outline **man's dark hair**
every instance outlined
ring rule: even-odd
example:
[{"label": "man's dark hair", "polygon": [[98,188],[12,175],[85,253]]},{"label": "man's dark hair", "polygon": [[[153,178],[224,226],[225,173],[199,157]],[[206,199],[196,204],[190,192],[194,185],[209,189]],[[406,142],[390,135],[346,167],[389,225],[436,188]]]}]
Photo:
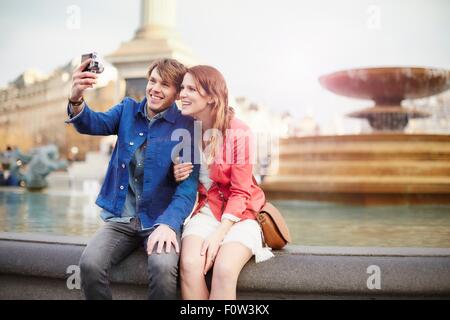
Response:
[{"label": "man's dark hair", "polygon": [[183,64],[178,61],[174,59],[165,58],[163,59],[159,59],[154,61],[150,66],[147,75],[149,79],[152,72],[156,67],[159,75],[161,76],[162,80],[174,85],[177,89],[178,93],[181,89],[181,85],[185,74],[187,69]]}]

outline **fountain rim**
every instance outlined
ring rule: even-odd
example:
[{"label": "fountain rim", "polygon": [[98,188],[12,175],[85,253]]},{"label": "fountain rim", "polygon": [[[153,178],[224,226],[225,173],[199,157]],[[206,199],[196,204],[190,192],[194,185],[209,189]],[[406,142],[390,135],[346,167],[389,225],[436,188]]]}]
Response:
[{"label": "fountain rim", "polygon": [[421,72],[430,71],[437,71],[445,73],[445,72],[450,75],[450,70],[440,67],[435,67],[413,66],[408,66],[384,66],[362,67],[349,68],[347,69],[342,69],[319,76],[319,80],[322,85],[322,79],[327,78],[325,77],[335,76],[343,73],[363,71],[367,71],[369,70],[373,72],[384,72],[388,70],[398,70],[407,69]]}]

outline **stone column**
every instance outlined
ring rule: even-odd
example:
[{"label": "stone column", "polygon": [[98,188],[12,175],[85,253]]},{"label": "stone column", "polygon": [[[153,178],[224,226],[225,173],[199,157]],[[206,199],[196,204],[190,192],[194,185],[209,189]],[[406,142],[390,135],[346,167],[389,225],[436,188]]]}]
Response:
[{"label": "stone column", "polygon": [[155,36],[155,33],[164,33],[174,31],[176,26],[176,0],[141,0],[141,18],[140,27],[136,34],[136,38],[142,38],[148,37],[151,35]]},{"label": "stone column", "polygon": [[[149,66],[155,59],[166,58],[171,58],[176,59],[187,65],[193,65],[197,64],[197,60],[194,56],[191,49],[184,45],[179,34],[176,29],[176,0],[141,0],[141,6],[140,10],[141,18],[140,25],[133,39],[124,43],[115,51],[107,56],[107,60],[117,68],[118,72],[118,80],[125,84],[123,92],[124,94],[138,99],[142,98],[147,83],[146,72]],[[116,85],[116,97],[122,96],[122,84]]]}]

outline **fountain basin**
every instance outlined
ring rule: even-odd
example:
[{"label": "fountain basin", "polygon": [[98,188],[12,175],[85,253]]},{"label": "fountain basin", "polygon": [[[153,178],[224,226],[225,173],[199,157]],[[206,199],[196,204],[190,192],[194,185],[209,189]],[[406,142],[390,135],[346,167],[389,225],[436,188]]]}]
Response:
[{"label": "fountain basin", "polygon": [[319,81],[323,87],[337,94],[353,98],[374,100],[374,107],[350,113],[348,117],[367,119],[371,127],[376,131],[397,131],[402,132],[408,124],[409,119],[430,117],[429,113],[417,110],[411,110],[401,106],[401,100],[423,98],[440,93],[450,88],[450,71],[444,69],[409,67],[384,67],[380,68],[364,68],[339,71],[320,77]]},{"label": "fountain basin", "polygon": [[388,104],[398,104],[405,99],[412,99],[423,98],[440,93],[446,90],[450,89],[450,72],[444,69],[411,67],[381,67],[379,68],[363,68],[353,69],[335,72],[327,75],[321,76],[319,80],[322,86],[336,94],[353,98],[374,100],[377,105]]},{"label": "fountain basin", "polygon": [[279,166],[277,173],[265,178],[263,187],[270,198],[321,200],[349,203],[368,204],[450,204],[450,136],[410,134],[379,132],[374,134],[306,137],[289,138],[280,141]]}]

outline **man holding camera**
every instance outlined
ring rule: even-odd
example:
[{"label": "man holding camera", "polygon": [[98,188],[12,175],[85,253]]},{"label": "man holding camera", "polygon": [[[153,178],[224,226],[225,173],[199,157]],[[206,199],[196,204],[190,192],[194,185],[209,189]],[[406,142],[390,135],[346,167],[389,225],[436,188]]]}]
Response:
[{"label": "man holding camera", "polygon": [[[186,69],[182,64],[173,59],[163,59],[155,61],[149,68],[146,95],[143,101],[138,102],[126,97],[118,104],[106,112],[96,112],[90,109],[83,98],[83,91],[96,84],[97,75],[95,69],[89,69],[94,60],[88,58],[74,72],[72,89],[68,107],[69,120],[80,133],[92,135],[117,135],[117,142],[113,151],[101,190],[96,202],[102,209],[101,216],[105,223],[92,238],[81,256],[80,265],[82,288],[87,299],[112,299],[112,294],[109,285],[108,273],[112,265],[120,262],[142,244],[147,249],[148,261],[149,299],[176,299],[180,236],[182,224],[191,211],[195,202],[197,189],[199,166],[195,165],[191,177],[179,184],[174,181],[172,170],[172,150],[181,143],[172,139],[173,130],[187,130],[192,138],[194,125],[193,119],[182,115],[175,104]],[[182,152],[190,149],[181,157],[187,157],[187,153],[194,156],[193,139],[184,142]],[[193,162],[188,157],[182,160]]]}]

